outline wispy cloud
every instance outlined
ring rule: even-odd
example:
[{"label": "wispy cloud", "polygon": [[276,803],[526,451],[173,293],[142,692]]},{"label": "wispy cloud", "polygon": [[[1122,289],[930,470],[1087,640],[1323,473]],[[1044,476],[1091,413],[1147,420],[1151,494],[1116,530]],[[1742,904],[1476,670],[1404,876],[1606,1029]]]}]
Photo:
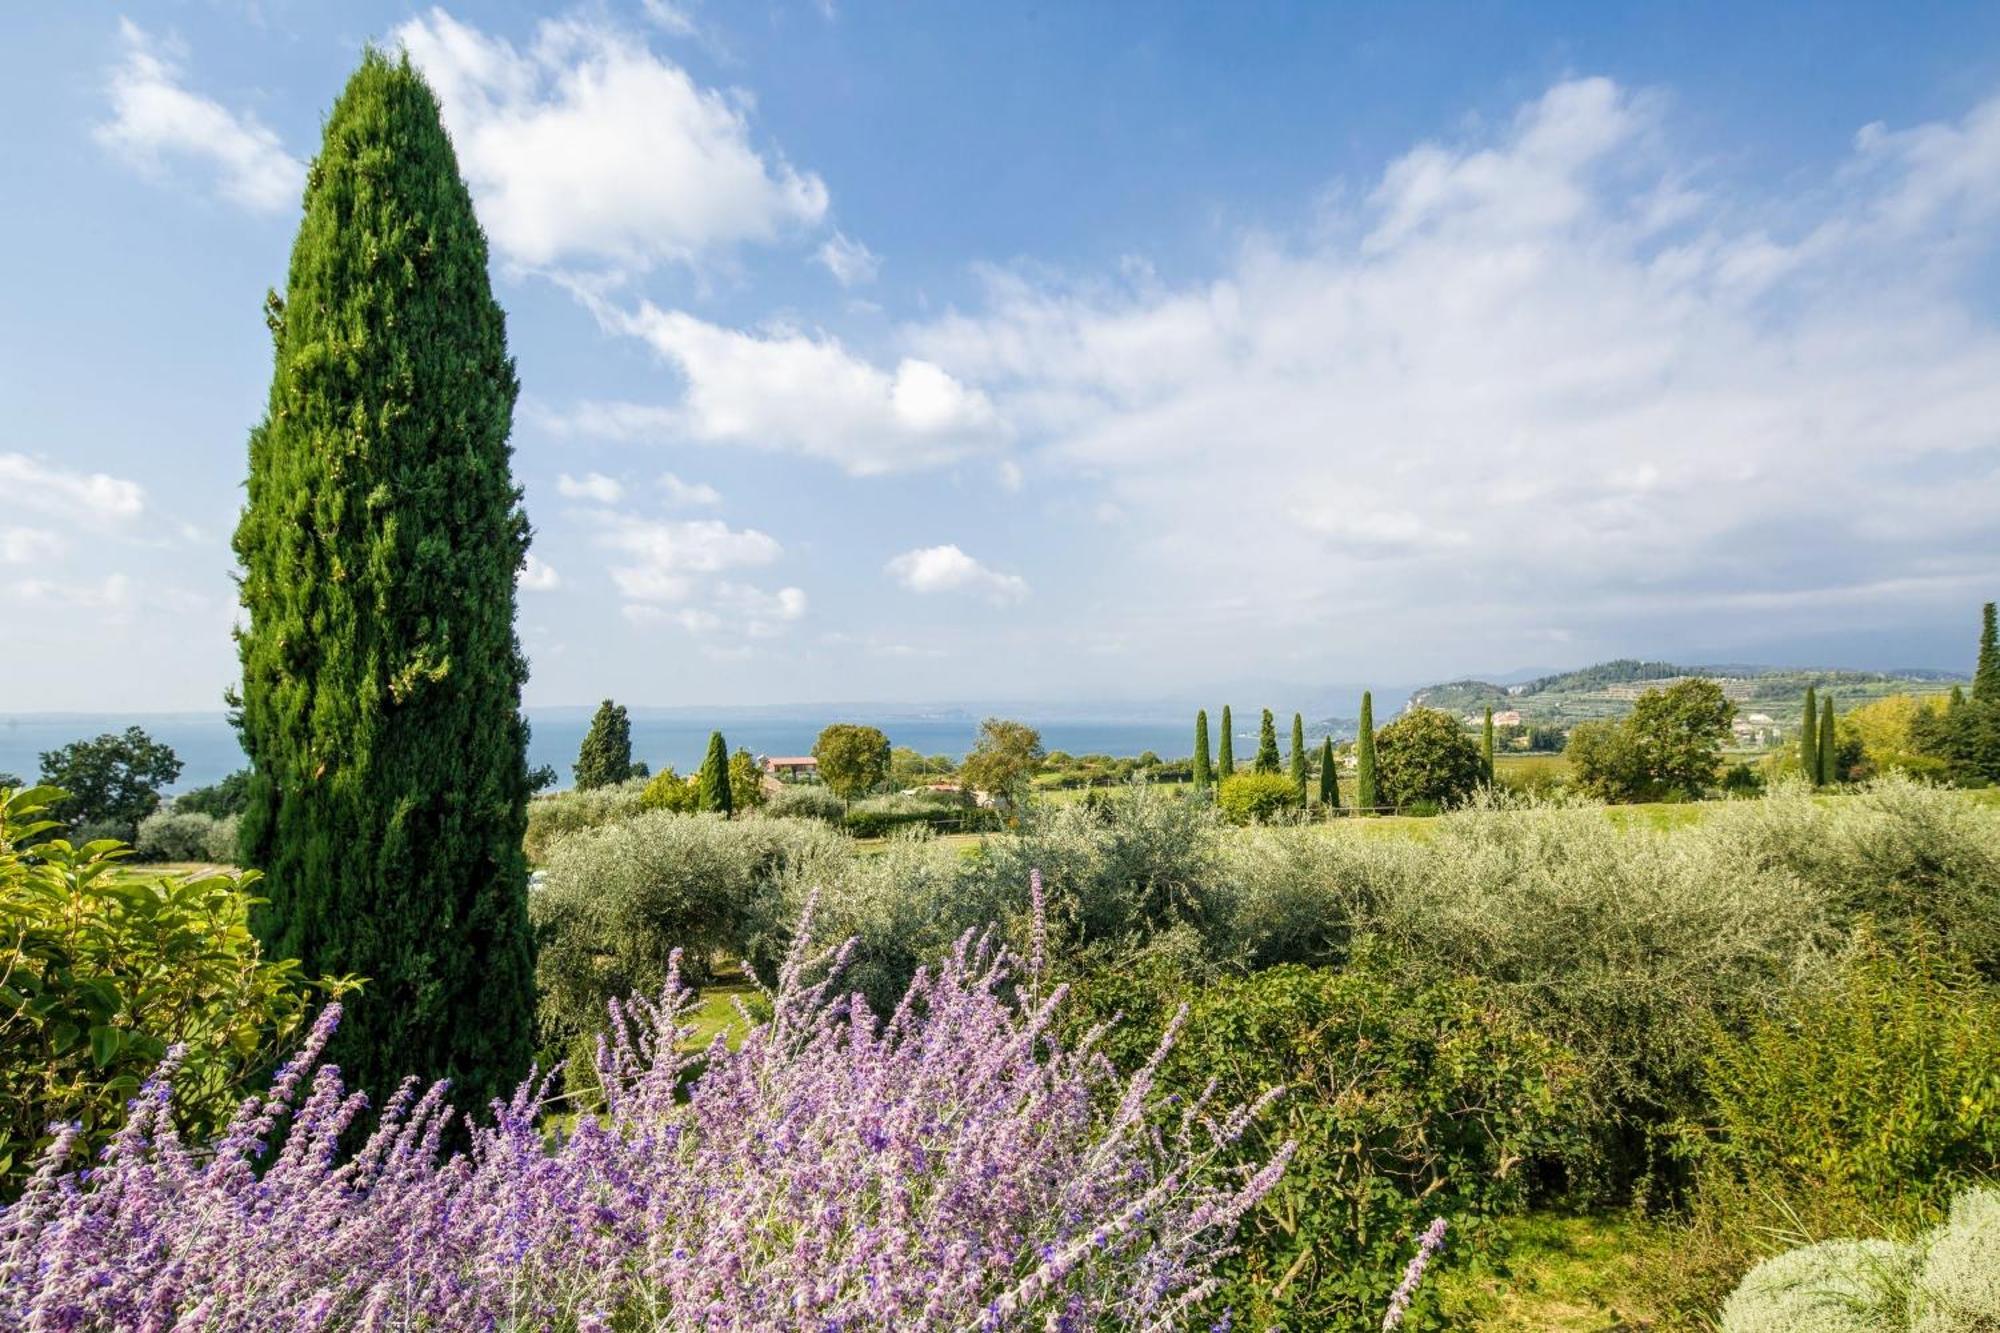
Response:
[{"label": "wispy cloud", "polygon": [[890,559],[884,571],[910,591],[925,594],[955,592],[977,593],[996,603],[1018,602],[1027,596],[1029,586],[1022,577],[993,570],[972,557],[954,543],[906,551]]},{"label": "wispy cloud", "polygon": [[113,117],[95,128],[97,142],[148,174],[165,175],[174,164],[188,164],[211,176],[224,198],[254,212],[275,213],[297,204],[303,183],[305,164],[286,151],[278,135],[247,113],[233,112],[215,100],[184,87],[180,53],[153,38],[128,19],[120,19],[120,40],[123,52],[108,81]]}]

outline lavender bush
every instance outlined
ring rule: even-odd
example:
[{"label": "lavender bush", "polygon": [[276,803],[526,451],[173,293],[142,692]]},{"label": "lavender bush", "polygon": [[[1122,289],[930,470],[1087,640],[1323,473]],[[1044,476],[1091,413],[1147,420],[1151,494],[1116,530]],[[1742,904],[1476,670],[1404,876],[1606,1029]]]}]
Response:
[{"label": "lavender bush", "polygon": [[1055,1329],[1179,1327],[1209,1294],[1237,1223],[1284,1171],[1289,1145],[1259,1167],[1222,1167],[1218,1157],[1263,1105],[1219,1109],[1198,1098],[1161,1132],[1153,1077],[1173,1038],[1130,1080],[1117,1080],[1089,1037],[1063,1050],[1050,1028],[1064,991],[1041,994],[1040,947],[1025,967],[987,936],[965,936],[937,968],[921,973],[886,1021],[835,989],[847,948],[814,958],[803,926],[774,995],[775,1014],[731,1052],[719,1039],[699,1060],[679,1051],[692,999],[674,970],[659,998],[615,1006],[597,1061],[607,1109],[556,1129],[545,1081],[529,1080],[459,1154],[440,1151],[449,1113],[441,1088],[402,1087],[357,1153],[338,1146],[366,1103],[318,1058],[339,1014],[332,1007],[265,1097],[247,1100],[223,1137],[204,1149],[181,1143],[169,1115],[175,1059],[163,1063],[97,1166],[70,1171],[71,1133],[61,1135],[21,1199],[0,1215],[0,1326],[39,1329],[565,1328],[570,1329]]}]

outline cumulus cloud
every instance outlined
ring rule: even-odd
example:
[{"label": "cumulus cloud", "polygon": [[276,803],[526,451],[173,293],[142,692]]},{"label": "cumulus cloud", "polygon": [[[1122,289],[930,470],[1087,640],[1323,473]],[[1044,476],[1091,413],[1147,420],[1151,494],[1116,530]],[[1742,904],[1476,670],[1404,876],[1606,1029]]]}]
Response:
[{"label": "cumulus cloud", "polygon": [[518,585],[521,589],[531,591],[547,591],[556,589],[562,584],[558,571],[530,552],[518,577]]},{"label": "cumulus cloud", "polygon": [[707,506],[719,504],[722,497],[714,487],[705,483],[689,483],[670,472],[661,475],[659,485],[669,504],[677,506]]},{"label": "cumulus cloud", "polygon": [[[573,265],[639,272],[663,262],[689,262],[745,242],[769,241],[822,220],[829,200],[822,180],[753,145],[744,99],[701,87],[679,66],[653,53],[643,39],[600,19],[579,16],[542,22],[524,49],[434,9],[399,26],[395,36],[436,88],[465,174],[492,242],[507,258],[532,267]],[[680,8],[662,5],[651,10],[655,21],[672,23]]]},{"label": "cumulus cloud", "polygon": [[612,511],[600,511],[588,516],[597,530],[596,543],[620,559],[609,569],[613,583],[626,601],[641,603],[679,602],[691,599],[700,584],[700,576],[773,563],[782,553],[782,545],[769,535],[753,529],[733,529],[720,520],[657,521]]},{"label": "cumulus cloud", "polygon": [[1028,594],[1028,584],[1019,576],[996,571],[982,564],[953,543],[916,549],[895,556],[885,565],[885,572],[906,588],[916,593],[963,592],[977,593],[996,603],[1018,602]]},{"label": "cumulus cloud", "polygon": [[871,283],[878,274],[881,260],[863,243],[852,239],[837,231],[818,249],[817,258],[844,288]]},{"label": "cumulus cloud", "polygon": [[599,305],[599,317],[611,328],[643,339],[685,378],[685,397],[676,407],[593,401],[550,419],[558,429],[622,439],[668,437],[715,444],[784,451],[831,461],[852,475],[874,475],[938,465],[1005,444],[1010,432],[988,397],[922,357],[904,357],[890,372],[849,351],[837,338],[778,328],[762,335],[733,330],[646,302],[628,313]]},{"label": "cumulus cloud", "polygon": [[0,453],[0,494],[6,495],[9,506],[77,517],[98,522],[120,522],[138,518],[145,509],[144,491],[137,483],[102,473],[88,473],[52,466],[23,453]]},{"label": "cumulus cloud", "polygon": [[[1527,660],[1559,629],[1586,651],[1822,629],[1825,604],[1879,605],[1885,579],[1922,615],[2000,575],[1991,535],[2000,472],[2000,331],[1967,297],[1969,263],[1991,253],[2000,216],[2000,98],[1950,123],[1860,133],[1851,162],[1791,195],[1713,181],[1701,155],[1675,149],[1668,99],[1582,78],[1554,86],[1496,129],[1413,147],[1306,236],[1253,236],[1208,279],[1176,285],[1110,275],[992,272],[984,306],[908,330],[907,345],[962,384],[985,393],[1050,473],[1128,516],[1103,575],[1125,590],[1102,618],[1127,621],[1153,650],[1224,665],[1231,634],[1257,626],[1353,653],[1343,630],[1364,614],[1391,670],[1465,667],[1465,654]],[[1758,618],[1721,617],[1757,596]]]},{"label": "cumulus cloud", "polygon": [[26,527],[0,527],[0,564],[32,564],[55,557],[64,550],[65,544],[58,534],[45,530]]},{"label": "cumulus cloud", "polygon": [[558,494],[566,498],[591,500],[604,505],[616,504],[622,499],[624,492],[622,484],[610,477],[591,471],[578,478],[565,473],[559,475],[557,483]]},{"label": "cumulus cloud", "polygon": [[109,77],[112,118],[94,128],[98,143],[148,174],[165,175],[171,163],[193,163],[211,175],[224,198],[254,212],[275,213],[297,204],[304,180],[304,164],[285,150],[279,137],[250,114],[233,112],[216,101],[186,88],[179,52],[155,40],[130,20],[120,19],[120,41],[124,53]]}]

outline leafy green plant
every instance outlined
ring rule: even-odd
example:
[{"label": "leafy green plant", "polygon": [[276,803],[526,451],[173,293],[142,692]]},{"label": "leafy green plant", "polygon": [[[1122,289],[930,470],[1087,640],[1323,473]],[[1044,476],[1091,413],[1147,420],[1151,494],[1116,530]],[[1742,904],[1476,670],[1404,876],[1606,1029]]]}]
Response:
[{"label": "leafy green plant", "polygon": [[1289,1139],[1298,1146],[1284,1177],[1240,1231],[1243,1254],[1225,1269],[1219,1298],[1245,1327],[1373,1330],[1381,1325],[1383,1295],[1393,1287],[1418,1233],[1435,1216],[1451,1219],[1452,1249],[1492,1249],[1504,1240],[1501,1219],[1525,1206],[1538,1162],[1560,1157],[1581,1139],[1569,1126],[1567,1105],[1583,1070],[1561,1047],[1529,1029],[1476,980],[1413,984],[1389,952],[1368,948],[1345,970],[1282,966],[1189,988],[1187,963],[1167,949],[1092,970],[1076,986],[1088,1011],[1100,1018],[1122,1009],[1128,1017],[1109,1033],[1109,1054],[1122,1066],[1145,1060],[1158,1029],[1184,998],[1189,1004],[1183,1035],[1159,1072],[1162,1088],[1192,1102],[1211,1084],[1223,1103],[1282,1084],[1278,1102],[1250,1125],[1236,1150],[1250,1163]]},{"label": "leafy green plant", "polygon": [[76,845],[59,836],[27,845],[60,829],[47,815],[65,793],[45,787],[0,793],[0,1194],[12,1194],[49,1138],[50,1124],[75,1122],[92,1148],[104,1144],[124,1119],[126,1104],[171,1045],[183,1047],[183,1062],[175,1080],[175,1120],[190,1137],[216,1133],[236,1107],[247,1078],[268,1066],[301,1026],[310,993],[295,962],[267,962],[247,925],[256,873],[143,878],[120,868],[132,850],[108,839]]},{"label": "leafy green plant", "polygon": [[545,862],[558,840],[572,833],[630,819],[647,809],[645,793],[651,788],[648,780],[633,780],[587,791],[571,791],[533,797],[528,803],[524,850],[530,862]]},{"label": "leafy green plant", "polygon": [[1431,812],[1460,803],[1486,781],[1486,767],[1478,746],[1455,717],[1435,709],[1415,707],[1381,728],[1374,736],[1380,803],[1403,808],[1426,806]]},{"label": "leafy green plant", "polygon": [[1294,814],[1301,809],[1303,803],[1297,786],[1287,775],[1277,772],[1252,769],[1237,773],[1223,780],[1217,791],[1217,803],[1224,817],[1234,824],[1270,823]]}]

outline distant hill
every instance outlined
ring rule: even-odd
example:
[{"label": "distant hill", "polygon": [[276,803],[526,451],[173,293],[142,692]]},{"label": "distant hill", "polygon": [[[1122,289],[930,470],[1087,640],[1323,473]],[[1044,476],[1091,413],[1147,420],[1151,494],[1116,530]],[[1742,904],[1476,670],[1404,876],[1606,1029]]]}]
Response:
[{"label": "distant hill", "polygon": [[1410,707],[1430,707],[1461,714],[1476,713],[1490,704],[1497,711],[1519,711],[1524,722],[1566,724],[1589,719],[1622,716],[1642,693],[1691,676],[1716,679],[1739,707],[1752,706],[1784,719],[1783,709],[1795,713],[1808,686],[1833,697],[1839,709],[1893,693],[1939,694],[1967,677],[1923,668],[1886,672],[1820,668],[1781,668],[1738,664],[1688,665],[1633,659],[1619,659],[1509,685],[1468,678],[1424,687],[1410,695]]}]

